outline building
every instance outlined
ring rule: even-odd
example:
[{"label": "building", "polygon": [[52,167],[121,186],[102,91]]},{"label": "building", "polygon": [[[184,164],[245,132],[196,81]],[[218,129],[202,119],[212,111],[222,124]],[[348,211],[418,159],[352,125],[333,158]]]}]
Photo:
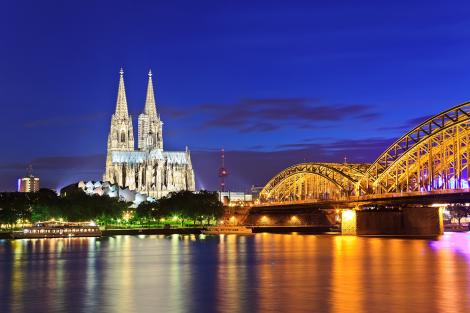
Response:
[{"label": "building", "polygon": [[259,199],[260,195],[261,192],[264,187],[265,186],[258,186],[252,185],[251,189],[251,193],[253,198],[253,201],[257,201]]},{"label": "building", "polygon": [[128,113],[128,109],[122,68],[121,70],[115,112],[112,116],[110,131],[108,136],[106,166],[103,180],[158,199],[165,196],[169,193],[184,190],[195,191],[195,180],[189,151],[187,147],[185,151],[164,151],[162,129],[163,124],[157,111],[153,87],[151,70],[149,72],[146,99],[143,112],[138,116],[138,128],[137,149],[135,148],[132,118]]},{"label": "building", "polygon": [[21,178],[18,179],[18,192],[35,192],[39,191],[39,178],[32,175],[29,175],[29,176]]},{"label": "building", "polygon": [[240,205],[245,205],[253,202],[253,198],[252,194],[243,192],[223,191],[218,191],[219,199],[225,206],[228,206],[233,205],[231,206]]},{"label": "building", "polygon": [[60,191],[61,196],[65,197],[72,194],[79,192],[83,192],[88,195],[107,196],[111,198],[116,198],[120,201],[124,201],[130,203],[132,203],[131,207],[136,208],[142,201],[154,202],[155,199],[140,193],[135,190],[130,190],[126,188],[119,187],[118,185],[107,182],[95,181],[80,181],[80,182],[72,184],[62,188]]}]

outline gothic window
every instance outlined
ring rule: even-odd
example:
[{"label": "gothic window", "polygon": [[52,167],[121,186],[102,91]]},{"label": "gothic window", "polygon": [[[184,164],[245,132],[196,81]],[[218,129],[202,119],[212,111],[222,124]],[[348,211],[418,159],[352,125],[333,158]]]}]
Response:
[{"label": "gothic window", "polygon": [[124,143],[125,141],[125,132],[122,132],[121,135],[121,142]]}]

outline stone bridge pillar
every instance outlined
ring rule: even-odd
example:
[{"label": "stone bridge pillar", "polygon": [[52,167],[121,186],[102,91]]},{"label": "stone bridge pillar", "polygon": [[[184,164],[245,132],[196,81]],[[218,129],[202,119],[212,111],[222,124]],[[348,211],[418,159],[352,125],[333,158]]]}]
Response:
[{"label": "stone bridge pillar", "polygon": [[437,236],[443,234],[443,220],[442,209],[434,207],[406,207],[399,210],[342,210],[342,235],[382,235],[425,236]]},{"label": "stone bridge pillar", "polygon": [[346,210],[342,210],[341,219],[341,229],[342,235],[357,235],[357,211],[355,210],[348,209]]}]

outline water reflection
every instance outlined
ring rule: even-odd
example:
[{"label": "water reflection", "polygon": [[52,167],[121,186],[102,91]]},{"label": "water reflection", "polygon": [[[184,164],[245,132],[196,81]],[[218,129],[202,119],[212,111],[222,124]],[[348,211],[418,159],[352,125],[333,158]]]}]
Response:
[{"label": "water reflection", "polygon": [[459,312],[470,310],[470,301],[467,296],[470,292],[470,233],[446,234],[436,241],[331,236],[258,234],[254,236],[227,235],[223,236],[120,236],[108,238],[61,239],[0,241],[0,312],[268,312],[272,311],[287,312]]}]

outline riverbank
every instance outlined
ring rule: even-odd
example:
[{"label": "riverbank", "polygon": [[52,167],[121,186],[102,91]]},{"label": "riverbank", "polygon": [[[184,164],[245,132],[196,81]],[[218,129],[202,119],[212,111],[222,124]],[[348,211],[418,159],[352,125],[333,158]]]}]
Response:
[{"label": "riverbank", "polygon": [[[200,227],[186,228],[151,228],[129,229],[111,229],[103,230],[102,233],[103,237],[117,236],[122,235],[154,235],[191,234],[197,235],[201,234],[204,228]],[[329,227],[301,226],[281,226],[277,227],[273,226],[257,226],[253,228],[253,233],[268,233],[287,234],[291,233],[314,234],[341,234],[340,230],[336,229],[332,229]],[[0,232],[0,239],[11,239],[11,232]],[[457,231],[450,231],[446,230],[446,232],[459,232]],[[370,236],[373,237],[385,237],[383,236]],[[398,237],[396,236],[384,236],[387,237]]]},{"label": "riverbank", "polygon": [[284,234],[293,233],[314,234],[324,234],[333,232],[340,233],[340,229],[327,226],[252,226],[253,233],[271,233]]},{"label": "riverbank", "polygon": [[203,228],[199,227],[195,227],[193,228],[151,228],[129,229],[111,229],[103,230],[102,233],[103,236],[128,235],[161,235],[184,234],[201,234]]},{"label": "riverbank", "polygon": [[[123,229],[107,229],[102,231],[102,236],[105,237],[121,235],[161,235],[184,234],[201,234],[202,228],[198,227],[186,228],[145,228]],[[12,239],[11,232],[0,232],[0,239]]]},{"label": "riverbank", "polygon": [[[102,230],[102,236],[105,237],[123,235],[161,235],[184,234],[192,234],[197,235],[202,233],[203,227],[185,227],[183,228],[133,228],[111,229]],[[331,232],[331,227],[302,226],[254,226],[253,229],[253,233],[278,233],[282,234],[293,233],[318,234],[322,234]],[[11,239],[11,232],[0,232],[0,239]]]}]

